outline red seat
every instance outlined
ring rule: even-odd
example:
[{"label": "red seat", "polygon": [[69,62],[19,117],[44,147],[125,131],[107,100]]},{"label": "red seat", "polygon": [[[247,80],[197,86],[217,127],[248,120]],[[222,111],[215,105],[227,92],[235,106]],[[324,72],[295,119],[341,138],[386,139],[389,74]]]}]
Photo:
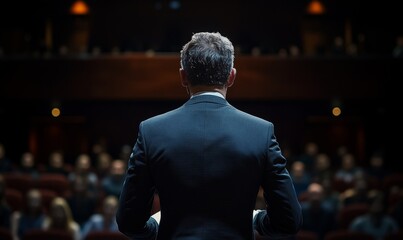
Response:
[{"label": "red seat", "polygon": [[340,209],[337,218],[338,223],[338,227],[341,229],[348,229],[349,226],[352,221],[357,217],[364,214],[368,213],[369,209],[369,204],[357,203],[355,204],[348,205]]},{"label": "red seat", "polygon": [[4,180],[7,188],[10,188],[18,190],[22,193],[25,194],[28,190],[32,188],[34,184],[34,180],[31,175],[27,174],[8,173],[4,173],[6,174],[3,174]]},{"label": "red seat", "polygon": [[393,187],[396,186],[403,188],[403,174],[401,173],[397,173],[389,175],[384,178],[382,183],[383,189],[388,190]]},{"label": "red seat", "polygon": [[129,240],[129,238],[119,232],[103,231],[93,231],[95,232],[90,232],[85,238],[84,240]]},{"label": "red seat", "polygon": [[22,238],[22,240],[74,240],[72,233],[62,230],[48,230],[36,229],[34,230],[30,230],[26,232]]},{"label": "red seat", "polygon": [[304,230],[300,230],[296,235],[295,239],[298,240],[319,240],[319,237],[317,233],[310,231]]},{"label": "red seat", "polygon": [[56,192],[58,196],[65,197],[66,195],[70,190],[70,184],[66,176],[59,174],[42,174],[38,179],[36,185],[38,189],[43,189],[50,190]]},{"label": "red seat", "polygon": [[7,202],[7,204],[11,207],[12,211],[22,211],[24,204],[24,198],[22,193],[18,190],[10,188],[7,187],[5,193],[5,198]]},{"label": "red seat", "polygon": [[374,240],[376,239],[372,236],[368,234],[360,232],[354,232],[347,230],[334,230],[336,231],[332,231],[326,234],[324,240]]}]

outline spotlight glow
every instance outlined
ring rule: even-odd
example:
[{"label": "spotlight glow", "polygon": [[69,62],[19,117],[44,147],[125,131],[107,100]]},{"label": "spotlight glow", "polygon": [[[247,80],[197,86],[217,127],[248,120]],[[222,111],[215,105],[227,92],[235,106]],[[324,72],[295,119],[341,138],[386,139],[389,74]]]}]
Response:
[{"label": "spotlight glow", "polygon": [[52,109],[51,112],[52,116],[55,117],[55,118],[60,116],[61,112],[59,108],[56,107]]},{"label": "spotlight glow", "polygon": [[334,107],[333,106],[332,111],[333,116],[338,117],[341,113],[341,111],[340,107]]}]

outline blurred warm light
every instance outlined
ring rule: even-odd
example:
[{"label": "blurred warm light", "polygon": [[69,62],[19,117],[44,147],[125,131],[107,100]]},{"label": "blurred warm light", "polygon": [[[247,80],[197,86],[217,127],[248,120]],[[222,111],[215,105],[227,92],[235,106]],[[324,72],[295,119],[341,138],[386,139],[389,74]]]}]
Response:
[{"label": "blurred warm light", "polygon": [[338,117],[341,113],[341,108],[339,107],[334,107],[333,106],[332,111],[333,116]]},{"label": "blurred warm light", "polygon": [[52,116],[55,117],[59,117],[61,113],[60,109],[56,107],[52,109],[51,112]]},{"label": "blurred warm light", "polygon": [[82,0],[78,0],[74,2],[70,9],[71,14],[78,15],[85,15],[89,13],[89,8],[87,4]]},{"label": "blurred warm light", "polygon": [[311,0],[307,8],[307,12],[310,14],[317,15],[324,14],[325,10],[323,3],[318,0]]}]

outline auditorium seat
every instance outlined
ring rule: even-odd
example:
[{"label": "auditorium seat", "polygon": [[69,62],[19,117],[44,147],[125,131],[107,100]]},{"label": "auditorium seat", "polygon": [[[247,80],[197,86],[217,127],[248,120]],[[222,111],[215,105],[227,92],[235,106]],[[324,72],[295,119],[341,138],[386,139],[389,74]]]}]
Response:
[{"label": "auditorium seat", "polygon": [[5,193],[5,197],[8,205],[11,207],[12,211],[20,211],[23,209],[24,203],[24,199],[23,195],[19,190],[10,188],[7,187]]},{"label": "auditorium seat", "polygon": [[325,236],[324,240],[374,240],[376,239],[372,236],[368,234],[361,232],[354,232],[347,230],[333,230],[335,231],[328,232]]},{"label": "auditorium seat", "polygon": [[4,173],[6,174],[3,174],[4,180],[7,188],[10,188],[18,190],[22,193],[25,194],[28,190],[32,188],[34,184],[34,180],[31,175],[27,174],[8,173]]},{"label": "auditorium seat", "polygon": [[311,231],[305,230],[300,230],[296,235],[295,240],[319,240],[319,237],[317,233]]},{"label": "auditorium seat", "polygon": [[403,173],[395,173],[384,177],[382,184],[383,189],[385,190],[389,190],[393,187],[396,186],[402,188],[403,188]]},{"label": "auditorium seat", "polygon": [[369,209],[369,204],[360,203],[356,203],[354,204],[348,205],[341,208],[338,213],[337,220],[338,228],[341,229],[348,229],[348,228],[350,224],[355,218],[364,214],[368,213]]},{"label": "auditorium seat", "polygon": [[90,232],[85,238],[84,240],[129,240],[129,238],[119,232],[103,231],[93,231],[95,232]]},{"label": "auditorium seat", "polygon": [[70,190],[70,184],[66,176],[59,174],[54,174],[46,173],[48,174],[43,174],[38,178],[36,186],[39,189],[44,189],[54,191],[58,196],[65,197],[66,195]]},{"label": "auditorium seat", "polygon": [[22,238],[22,240],[74,240],[73,236],[70,232],[63,230],[51,230],[33,229],[35,230],[30,230],[26,232]]}]

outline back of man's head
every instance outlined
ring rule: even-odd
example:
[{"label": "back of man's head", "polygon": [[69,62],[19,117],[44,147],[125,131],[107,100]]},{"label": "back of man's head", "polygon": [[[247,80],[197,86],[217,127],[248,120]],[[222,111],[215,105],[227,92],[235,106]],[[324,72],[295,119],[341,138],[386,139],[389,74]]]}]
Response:
[{"label": "back of man's head", "polygon": [[201,85],[216,85],[221,86],[225,85],[232,69],[234,64],[234,47],[228,38],[223,36],[220,33],[200,32],[193,35],[190,41],[184,45],[181,51],[181,66],[186,73],[189,82],[192,86]]}]

